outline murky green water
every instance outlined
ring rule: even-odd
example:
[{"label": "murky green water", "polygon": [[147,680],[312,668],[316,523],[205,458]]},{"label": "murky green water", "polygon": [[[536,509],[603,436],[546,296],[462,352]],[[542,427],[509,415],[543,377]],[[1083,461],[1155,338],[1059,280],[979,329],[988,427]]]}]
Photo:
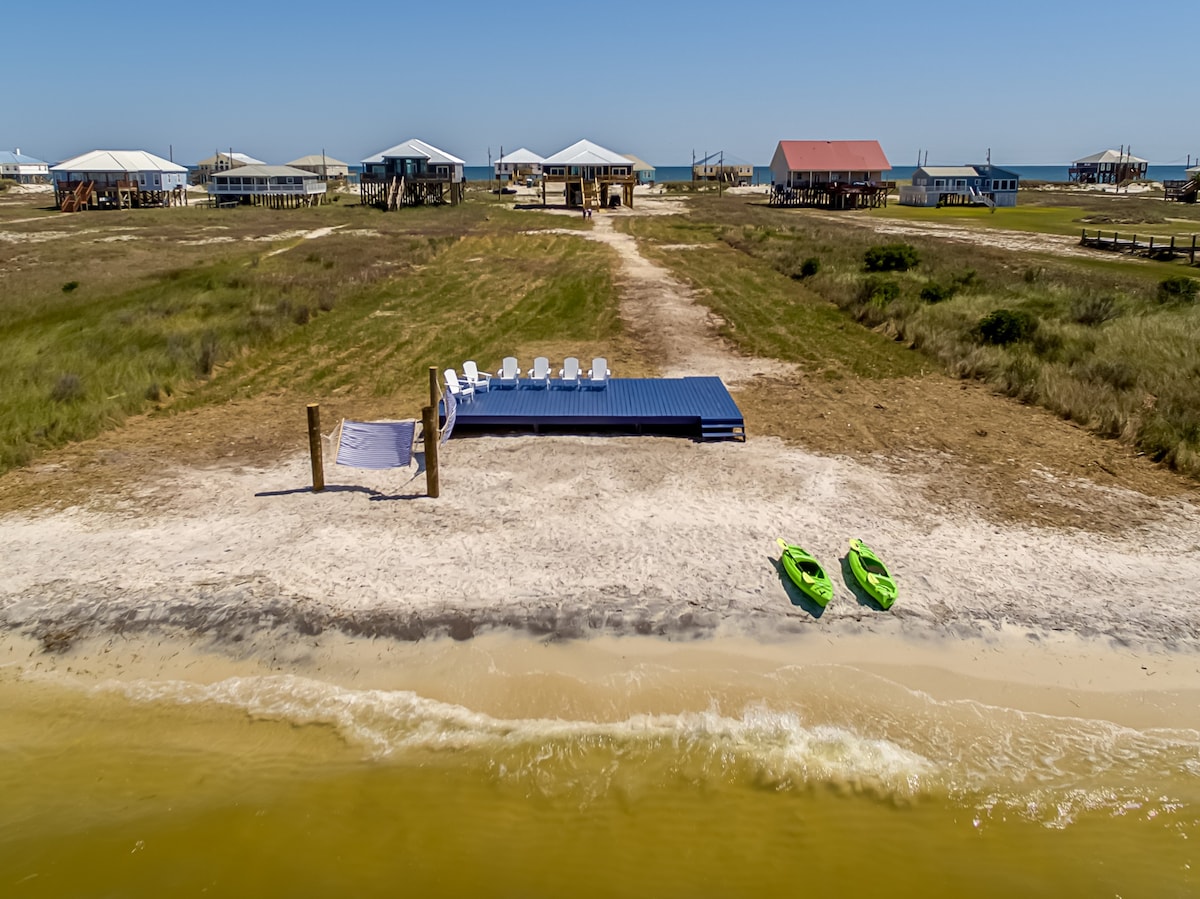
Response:
[{"label": "murky green water", "polygon": [[630,896],[794,896],[814,891],[897,896],[1191,896],[1200,894],[1200,734],[1192,730],[1132,729],[1095,719],[1055,717],[963,701],[940,701],[889,678],[842,666],[739,664],[738,659],[620,660],[563,671],[531,663],[529,655],[448,644],[435,655],[415,656],[387,690],[348,686],[344,679],[262,673],[202,680],[129,678],[102,681],[11,672],[0,686],[0,896],[341,895]]}]

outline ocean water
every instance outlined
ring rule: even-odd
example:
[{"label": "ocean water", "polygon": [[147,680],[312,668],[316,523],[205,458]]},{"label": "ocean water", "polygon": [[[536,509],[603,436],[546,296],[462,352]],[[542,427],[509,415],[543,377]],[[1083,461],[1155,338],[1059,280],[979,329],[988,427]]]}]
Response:
[{"label": "ocean water", "polygon": [[86,677],[87,659],[66,660],[53,675],[7,666],[0,673],[0,888],[6,896],[328,895],[653,896],[791,897],[809,892],[904,897],[1196,896],[1200,888],[1200,732],[1120,726],[1102,718],[1056,716],[967,700],[940,700],[894,676],[843,666],[757,658],[717,644],[640,653],[636,642],[553,644],[482,638],[388,647],[387,666],[326,674],[258,671],[204,678],[195,675]]},{"label": "ocean water", "polygon": [[[1055,182],[1067,182],[1069,164],[1053,166],[1041,165],[1020,165],[997,162],[1000,167],[1016,172],[1021,179]],[[657,182],[691,181],[691,168],[690,164],[669,166],[657,166],[655,174]],[[1186,178],[1186,165],[1150,165],[1147,175],[1150,180],[1182,180]],[[495,176],[489,166],[466,166],[464,170],[467,180],[486,180]],[[916,166],[897,166],[883,175],[886,180],[910,180]],[[769,185],[773,179],[768,166],[755,165],[753,184]]]}]

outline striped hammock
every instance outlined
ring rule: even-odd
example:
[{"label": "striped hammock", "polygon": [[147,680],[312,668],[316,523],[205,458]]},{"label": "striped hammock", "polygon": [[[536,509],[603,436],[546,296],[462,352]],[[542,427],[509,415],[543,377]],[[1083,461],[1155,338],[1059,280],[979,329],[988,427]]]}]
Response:
[{"label": "striped hammock", "polygon": [[385,469],[410,467],[415,431],[415,421],[385,421],[367,422],[344,420],[341,426],[341,432],[335,460],[338,465],[366,469]]}]

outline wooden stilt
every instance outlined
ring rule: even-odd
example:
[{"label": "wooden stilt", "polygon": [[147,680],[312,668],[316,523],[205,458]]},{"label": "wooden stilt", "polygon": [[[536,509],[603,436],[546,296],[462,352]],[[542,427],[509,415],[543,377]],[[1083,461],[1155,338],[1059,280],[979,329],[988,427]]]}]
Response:
[{"label": "wooden stilt", "polygon": [[307,406],[308,427],[311,464],[313,480],[312,492],[321,492],[324,488],[323,457],[321,439],[319,405],[314,403]]}]

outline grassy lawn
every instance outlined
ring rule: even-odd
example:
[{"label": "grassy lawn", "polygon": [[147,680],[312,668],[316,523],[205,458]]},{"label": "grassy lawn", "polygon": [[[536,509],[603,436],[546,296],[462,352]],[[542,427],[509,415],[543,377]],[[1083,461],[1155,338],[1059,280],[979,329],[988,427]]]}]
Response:
[{"label": "grassy lawn", "polygon": [[1019,206],[1010,208],[962,207],[931,208],[902,206],[893,201],[888,207],[865,212],[868,217],[989,229],[993,228],[1027,232],[1077,236],[1085,229],[1144,236],[1190,238],[1192,234],[1200,234],[1200,212],[1193,206],[1139,196],[1061,191],[1020,191]]}]

